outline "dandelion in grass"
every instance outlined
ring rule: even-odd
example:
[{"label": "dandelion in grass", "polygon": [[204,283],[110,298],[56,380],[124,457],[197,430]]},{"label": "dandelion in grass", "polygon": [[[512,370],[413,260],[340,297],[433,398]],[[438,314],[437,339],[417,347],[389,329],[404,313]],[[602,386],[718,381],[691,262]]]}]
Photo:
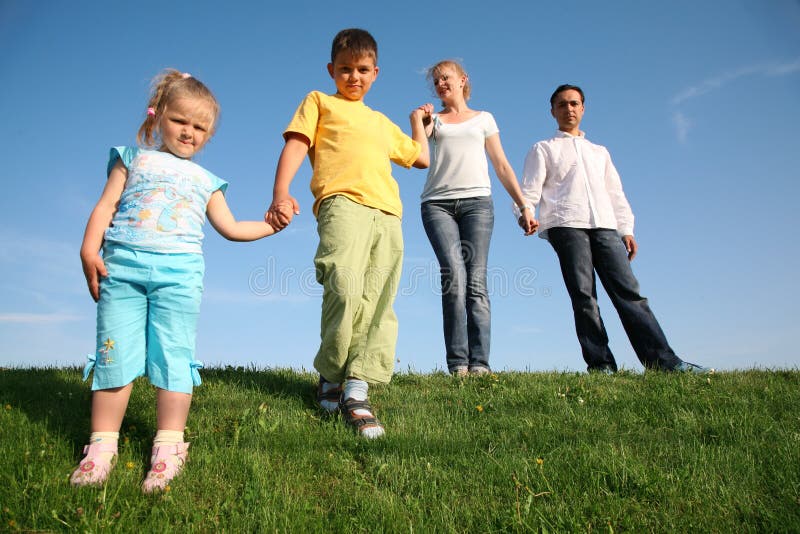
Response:
[{"label": "dandelion in grass", "polygon": [[542,465],[543,467],[544,462],[543,458],[539,457],[537,457],[536,460],[537,465],[541,467]]},{"label": "dandelion in grass", "polygon": [[126,468],[129,470],[132,470],[135,466],[134,462],[130,461],[129,460],[126,464]]},{"label": "dandelion in grass", "polygon": [[477,404],[476,409],[479,413],[481,413],[485,410],[484,409],[482,405],[478,405]]}]

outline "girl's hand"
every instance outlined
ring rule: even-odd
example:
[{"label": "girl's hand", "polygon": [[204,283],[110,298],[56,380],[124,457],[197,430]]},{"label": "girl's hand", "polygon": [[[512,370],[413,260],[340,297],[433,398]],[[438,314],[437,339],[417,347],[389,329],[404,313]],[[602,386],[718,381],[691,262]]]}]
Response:
[{"label": "girl's hand", "polygon": [[90,294],[95,302],[99,301],[100,281],[100,277],[107,277],[108,273],[102,258],[96,253],[87,258],[82,255],[81,258],[84,274],[86,279]]}]

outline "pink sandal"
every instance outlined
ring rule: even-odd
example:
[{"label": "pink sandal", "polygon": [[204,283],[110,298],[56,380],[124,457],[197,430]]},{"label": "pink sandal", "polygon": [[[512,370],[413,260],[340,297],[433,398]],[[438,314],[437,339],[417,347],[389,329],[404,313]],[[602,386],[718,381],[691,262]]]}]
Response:
[{"label": "pink sandal", "polygon": [[142,491],[145,493],[151,493],[157,491],[163,491],[173,479],[179,474],[188,458],[188,453],[189,443],[178,443],[180,444],[168,445],[154,446],[152,450],[151,461],[151,467],[142,484]]},{"label": "pink sandal", "polygon": [[[105,483],[116,462],[117,454],[117,444],[100,442],[84,446],[83,450],[84,456],[78,467],[70,477],[70,481],[73,486],[101,485]],[[98,453],[110,453],[114,453],[110,460],[106,460]]]}]

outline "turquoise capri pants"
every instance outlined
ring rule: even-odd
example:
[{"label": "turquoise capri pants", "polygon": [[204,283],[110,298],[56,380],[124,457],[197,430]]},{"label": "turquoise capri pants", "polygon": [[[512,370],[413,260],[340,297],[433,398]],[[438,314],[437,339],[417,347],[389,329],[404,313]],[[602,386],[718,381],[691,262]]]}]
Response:
[{"label": "turquoise capri pants", "polygon": [[123,245],[105,244],[103,258],[109,275],[100,281],[100,297],[97,307],[97,348],[84,369],[84,380],[94,371],[92,390],[102,390],[125,386],[138,377],[146,375],[155,387],[174,392],[191,393],[193,386],[202,384],[198,371],[204,364],[195,360],[196,329],[203,286],[204,262],[202,255],[190,253],[167,254],[133,250]]}]

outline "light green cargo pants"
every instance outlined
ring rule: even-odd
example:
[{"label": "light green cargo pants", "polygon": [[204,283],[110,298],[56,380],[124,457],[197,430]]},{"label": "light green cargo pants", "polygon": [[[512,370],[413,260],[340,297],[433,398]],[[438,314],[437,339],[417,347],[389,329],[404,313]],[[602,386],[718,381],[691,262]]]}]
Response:
[{"label": "light green cargo pants", "polygon": [[372,383],[386,383],[390,381],[394,367],[398,325],[393,306],[402,268],[403,242],[400,218],[354,202],[340,195],[323,200],[318,213],[318,232],[320,240],[315,259],[317,281],[324,287],[321,320],[321,344],[313,365],[325,379],[332,382],[341,382],[347,377],[354,377]]}]

